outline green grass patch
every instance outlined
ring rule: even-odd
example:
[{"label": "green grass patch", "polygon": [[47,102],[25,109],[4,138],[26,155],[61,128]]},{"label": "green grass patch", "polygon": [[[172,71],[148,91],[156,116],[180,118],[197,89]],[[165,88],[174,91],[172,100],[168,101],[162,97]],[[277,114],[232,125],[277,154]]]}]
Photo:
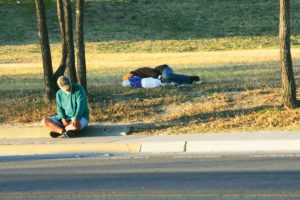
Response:
[{"label": "green grass patch", "polygon": [[[269,48],[278,46],[278,26],[279,2],[271,0],[259,0],[255,1],[237,0],[191,0],[187,1],[175,0],[154,1],[150,0],[90,0],[86,2],[85,15],[85,36],[86,42],[96,43],[95,50],[102,52],[182,52],[208,50],[212,51],[216,50]],[[37,27],[35,12],[35,6],[33,1],[20,1],[20,5],[13,1],[2,1],[0,3],[0,45],[15,44],[38,44]],[[52,43],[60,43],[60,37],[56,13],[55,1],[47,1],[47,16],[50,39]],[[299,46],[300,20],[300,3],[296,1],[291,3],[291,20],[292,45]]]}]

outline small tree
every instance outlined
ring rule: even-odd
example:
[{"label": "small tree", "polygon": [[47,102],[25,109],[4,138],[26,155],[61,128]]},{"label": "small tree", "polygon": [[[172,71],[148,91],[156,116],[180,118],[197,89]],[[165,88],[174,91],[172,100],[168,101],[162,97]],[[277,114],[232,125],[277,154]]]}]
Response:
[{"label": "small tree", "polygon": [[293,72],[292,60],[291,56],[290,47],[290,0],[280,0],[280,23],[279,27],[280,47],[280,54],[281,72],[281,76],[283,91],[283,105],[288,108],[296,108],[297,106],[296,91],[296,85]]},{"label": "small tree", "polygon": [[72,9],[70,0],[57,0],[57,11],[59,26],[61,32],[62,48],[62,55],[60,64],[56,72],[53,75],[50,47],[49,43],[44,0],[35,0],[38,24],[38,34],[40,39],[43,63],[44,74],[45,94],[46,100],[53,100],[55,96],[55,93],[58,89],[56,82],[59,76],[64,75],[67,68],[68,75],[72,83],[77,83],[77,76],[78,74],[78,82],[83,85],[87,93],[86,68],[85,54],[84,39],[83,17],[84,7],[84,0],[80,0],[76,1],[76,43],[77,69],[78,73],[76,75],[75,60],[74,47],[73,34],[72,13]]},{"label": "small tree", "polygon": [[76,47],[77,67],[77,75],[78,81],[84,88],[87,93],[87,89],[86,70],[85,51],[84,38],[84,0],[76,0]]},{"label": "small tree", "polygon": [[64,0],[64,5],[65,23],[65,29],[66,39],[67,57],[67,62],[68,74],[70,79],[72,83],[77,83],[77,79],[75,65],[74,45],[73,36],[73,32],[72,13],[72,9],[70,0]]},{"label": "small tree", "polygon": [[44,0],[35,0],[36,9],[38,26],[38,35],[40,40],[42,57],[43,65],[44,85],[45,91],[45,100],[47,101],[51,101],[54,99],[55,93],[55,87],[53,79],[53,74],[52,65],[51,54],[48,36],[48,30],[46,20],[46,16]]},{"label": "small tree", "polygon": [[[61,34],[62,51],[62,55],[61,59],[60,64],[57,70],[54,74],[54,82],[56,82],[59,76],[60,76],[64,75],[66,68],[67,51],[66,47],[66,43],[65,26],[65,20],[64,9],[62,0],[57,0],[57,11],[59,26]],[[54,89],[58,90],[58,87],[56,83],[55,84],[56,88]]]}]

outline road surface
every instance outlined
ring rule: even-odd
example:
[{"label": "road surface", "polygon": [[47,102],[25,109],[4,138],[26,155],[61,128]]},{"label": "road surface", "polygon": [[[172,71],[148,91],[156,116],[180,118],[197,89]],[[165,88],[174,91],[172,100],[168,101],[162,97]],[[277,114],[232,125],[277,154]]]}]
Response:
[{"label": "road surface", "polygon": [[300,199],[300,155],[229,155],[225,156],[188,154],[158,155],[127,155],[117,155],[90,157],[71,156],[67,158],[60,157],[56,159],[33,159],[29,158],[21,159],[0,159],[0,199],[117,199],[136,199],[140,200],[145,199],[149,200],[156,199],[262,199]]}]

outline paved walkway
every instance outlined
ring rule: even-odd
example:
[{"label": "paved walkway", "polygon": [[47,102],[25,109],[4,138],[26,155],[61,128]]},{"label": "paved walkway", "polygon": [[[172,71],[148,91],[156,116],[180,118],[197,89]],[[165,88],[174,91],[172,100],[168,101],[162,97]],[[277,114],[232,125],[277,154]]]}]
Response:
[{"label": "paved walkway", "polygon": [[115,126],[95,126],[88,129],[84,137],[76,138],[59,138],[53,139],[48,137],[48,131],[41,127],[28,127],[24,128],[8,127],[0,129],[0,156],[25,155],[38,155],[51,154],[76,153],[120,152],[141,153],[175,153],[179,152],[200,153],[259,153],[292,152],[300,152],[300,131],[284,132],[227,133],[217,134],[187,134],[164,136],[166,135],[156,136],[140,136],[132,135],[124,136],[130,129],[126,126],[119,125]]}]

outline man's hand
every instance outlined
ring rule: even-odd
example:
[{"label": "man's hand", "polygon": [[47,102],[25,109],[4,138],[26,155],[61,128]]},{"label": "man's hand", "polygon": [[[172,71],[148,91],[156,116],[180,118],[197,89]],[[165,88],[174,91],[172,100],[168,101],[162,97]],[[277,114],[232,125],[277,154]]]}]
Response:
[{"label": "man's hand", "polygon": [[66,127],[70,124],[68,120],[63,118],[62,121],[64,127]]},{"label": "man's hand", "polygon": [[80,125],[80,120],[76,118],[73,118],[72,120],[72,124],[76,129],[80,129],[81,128]]}]

